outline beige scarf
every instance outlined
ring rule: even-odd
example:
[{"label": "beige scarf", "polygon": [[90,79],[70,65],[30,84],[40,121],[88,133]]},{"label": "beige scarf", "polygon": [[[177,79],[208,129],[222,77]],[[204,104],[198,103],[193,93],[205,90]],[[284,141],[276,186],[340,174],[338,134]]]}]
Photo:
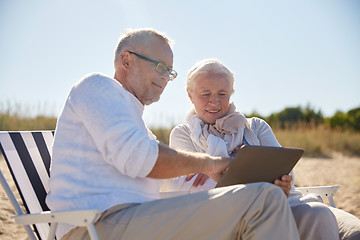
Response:
[{"label": "beige scarf", "polygon": [[194,109],[190,111],[186,119],[190,128],[191,132],[190,136],[194,144],[204,152],[214,156],[220,156],[227,157],[235,150],[244,143],[244,139],[246,139],[247,143],[251,145],[260,145],[260,142],[253,132],[249,123],[244,115],[237,111],[235,105],[231,103],[227,114],[223,117],[219,119],[218,118],[214,124],[205,124],[196,114]]}]

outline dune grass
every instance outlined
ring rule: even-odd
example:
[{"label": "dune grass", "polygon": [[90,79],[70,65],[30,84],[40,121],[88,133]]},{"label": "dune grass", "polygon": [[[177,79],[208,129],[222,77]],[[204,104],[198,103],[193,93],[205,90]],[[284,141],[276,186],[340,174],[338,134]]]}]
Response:
[{"label": "dune grass", "polygon": [[296,127],[284,129],[278,128],[274,128],[273,130],[278,140],[282,146],[287,147],[300,147],[304,149],[306,156],[323,157],[329,156],[333,152],[339,152],[351,156],[360,156],[360,133],[358,132],[347,130],[331,129],[322,125],[315,127]]},{"label": "dune grass", "polygon": [[48,130],[55,129],[56,123],[56,118],[54,117],[43,116],[29,117],[23,117],[16,114],[12,115],[8,113],[0,113],[0,130],[4,131],[10,131],[31,130]]},{"label": "dune grass", "polygon": [[[301,124],[296,125],[298,126],[289,127],[284,129],[279,127],[274,127],[273,131],[280,144],[285,147],[297,147],[305,149],[305,156],[318,157],[328,157],[334,152],[338,152],[350,156],[360,156],[360,132],[350,131],[351,130],[330,129],[324,125],[312,126]],[[154,129],[151,129],[161,143],[168,144],[168,141],[171,128],[158,128]]]},{"label": "dune grass", "polygon": [[[360,156],[360,132],[353,131],[349,130],[333,129],[328,128],[326,125],[316,125],[297,124],[290,127],[282,128],[274,126],[273,130],[280,144],[285,147],[299,147],[305,149],[305,156],[322,157],[330,156],[332,152],[339,152],[349,156]],[[56,118],[47,116],[26,117],[16,114],[11,114],[8,112],[0,113],[0,131],[7,131],[30,130],[50,130],[55,129],[56,123]],[[169,144],[169,135],[172,128],[165,128],[160,127],[156,128],[150,128],[157,137],[159,141],[165,144]]]}]

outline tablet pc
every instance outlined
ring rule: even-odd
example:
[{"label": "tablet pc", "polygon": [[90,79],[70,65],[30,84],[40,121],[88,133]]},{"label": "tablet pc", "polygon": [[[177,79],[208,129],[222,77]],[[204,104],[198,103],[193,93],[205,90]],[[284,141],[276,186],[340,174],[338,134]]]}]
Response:
[{"label": "tablet pc", "polygon": [[253,146],[243,145],[239,150],[237,154],[215,187],[221,187],[238,184],[258,182],[268,182],[273,183],[275,179],[280,179],[281,176],[289,174],[303,154],[305,150],[298,148],[270,147],[258,146]]}]

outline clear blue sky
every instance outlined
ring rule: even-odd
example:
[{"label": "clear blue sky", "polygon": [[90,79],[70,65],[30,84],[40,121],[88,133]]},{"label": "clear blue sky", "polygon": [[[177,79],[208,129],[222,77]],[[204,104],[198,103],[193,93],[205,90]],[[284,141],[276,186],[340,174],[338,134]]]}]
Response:
[{"label": "clear blue sky", "polygon": [[7,110],[11,105],[13,111],[18,110],[17,103],[32,114],[58,114],[71,86],[83,76],[92,72],[100,72],[113,76],[113,52],[119,36],[127,28],[150,27],[165,33],[174,41],[174,67],[179,74],[177,79],[169,84],[159,102],[147,107],[144,114],[145,121],[149,126],[174,124],[182,122],[191,105],[185,91],[185,80],[188,69],[197,61],[209,57],[216,57],[228,66],[235,73],[235,92],[232,99],[240,111],[247,114],[255,111],[264,116],[280,111],[287,107],[310,105],[313,109],[322,111],[325,116],[331,116],[338,110],[345,111],[360,106],[360,0],[304,0],[300,1],[282,0],[225,0],[221,1],[199,0],[169,1],[127,0],[107,0],[101,1],[77,0],[25,1],[0,0],[0,110]]}]

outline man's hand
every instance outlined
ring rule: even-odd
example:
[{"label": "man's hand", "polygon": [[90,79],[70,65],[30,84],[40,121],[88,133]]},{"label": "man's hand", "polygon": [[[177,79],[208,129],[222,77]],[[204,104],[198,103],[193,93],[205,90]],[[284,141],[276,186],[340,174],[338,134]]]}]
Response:
[{"label": "man's hand", "polygon": [[209,172],[205,172],[209,177],[217,183],[220,179],[227,168],[231,162],[231,158],[224,158],[216,157],[212,157],[211,168]]},{"label": "man's hand", "polygon": [[280,187],[288,198],[290,194],[290,193],[292,177],[291,175],[283,175],[281,178],[274,181],[274,184]]}]

